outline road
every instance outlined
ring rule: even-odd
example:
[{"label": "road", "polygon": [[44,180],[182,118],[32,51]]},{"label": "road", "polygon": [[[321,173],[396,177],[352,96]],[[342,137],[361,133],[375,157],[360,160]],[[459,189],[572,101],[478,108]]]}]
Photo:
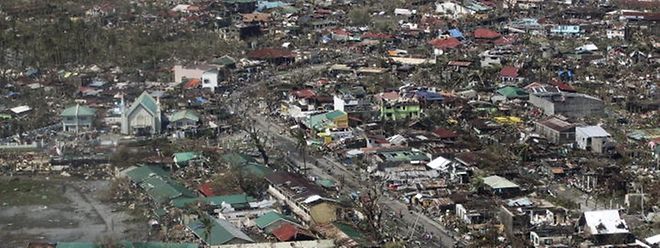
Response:
[{"label": "road", "polygon": [[[297,163],[302,163],[304,157],[299,152],[296,140],[291,137],[287,136],[286,127],[279,126],[265,116],[258,113],[254,109],[247,106],[248,102],[244,91],[235,91],[229,96],[230,101],[234,103],[231,110],[241,116],[248,118],[255,124],[255,128],[268,135],[275,146],[281,150],[286,151],[290,160]],[[422,244],[421,247],[454,247],[456,240],[452,238],[442,226],[435,221],[420,213],[408,210],[406,205],[395,199],[391,199],[383,196],[379,200],[381,209],[387,213],[401,213],[403,222],[407,225],[399,228],[403,230],[410,230],[405,233],[418,232],[413,234],[421,235],[420,231],[414,230],[413,232],[413,227],[433,235],[435,241],[428,244]],[[370,185],[364,185],[364,182],[340,163],[326,157],[319,157],[306,156],[308,173],[322,178],[332,179],[338,182],[343,182],[344,193],[348,194],[352,191],[367,192]],[[258,82],[245,88],[253,88],[258,86],[262,82]],[[344,180],[337,180],[342,177]]]}]

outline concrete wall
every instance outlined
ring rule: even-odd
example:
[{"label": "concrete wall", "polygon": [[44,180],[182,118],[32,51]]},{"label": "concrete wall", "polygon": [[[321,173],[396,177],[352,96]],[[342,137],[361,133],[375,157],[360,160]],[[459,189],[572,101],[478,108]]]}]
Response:
[{"label": "concrete wall", "polygon": [[202,79],[202,76],[205,70],[200,69],[196,68],[186,68],[180,65],[176,65],[175,67],[174,65],[174,81],[177,83],[181,83],[183,79],[183,78],[194,79]]},{"label": "concrete wall", "polygon": [[556,144],[564,144],[571,143],[575,142],[575,132],[574,128],[567,131],[560,132],[556,130],[550,128],[540,123],[536,122],[535,125],[535,132],[539,134],[548,139],[549,142]]},{"label": "concrete wall", "polygon": [[588,97],[579,95],[570,94],[563,97],[561,95],[549,96],[531,94],[529,100],[531,104],[542,109],[545,115],[555,115],[559,114],[564,116],[577,118],[594,115],[599,115],[603,113],[604,105],[602,101]]},{"label": "concrete wall", "polygon": [[276,188],[271,185],[268,189],[267,192],[273,196],[275,198],[283,202],[291,208],[292,212],[298,216],[301,219],[306,222],[310,222],[312,219],[310,215],[302,208],[295,202],[290,200],[281,192]]},{"label": "concrete wall", "polygon": [[218,87],[218,83],[219,73],[215,70],[210,70],[212,71],[207,71],[203,73],[201,78],[202,80],[202,88],[209,88],[214,89]]}]

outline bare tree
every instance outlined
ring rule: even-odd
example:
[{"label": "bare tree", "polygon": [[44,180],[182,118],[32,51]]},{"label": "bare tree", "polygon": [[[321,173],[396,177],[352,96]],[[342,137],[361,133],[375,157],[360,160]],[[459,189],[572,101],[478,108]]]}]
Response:
[{"label": "bare tree", "polygon": [[379,201],[382,195],[381,188],[382,190],[383,183],[372,183],[370,187],[364,192],[359,196],[357,208],[360,212],[364,214],[367,222],[367,225],[371,231],[372,230],[377,239],[380,240],[382,235],[381,228],[382,230],[382,218],[383,212],[379,205]]},{"label": "bare tree", "polygon": [[269,157],[266,149],[267,137],[255,127],[253,123],[244,122],[241,126],[243,130],[247,133],[252,145],[256,148],[260,155],[263,160],[264,164],[268,165],[269,161]]},{"label": "bare tree", "polygon": [[303,173],[306,173],[307,165],[306,159],[307,155],[307,143],[304,131],[301,129],[295,129],[297,130],[293,131],[293,136],[295,137],[296,141],[296,147],[299,151],[302,156],[303,160]]}]

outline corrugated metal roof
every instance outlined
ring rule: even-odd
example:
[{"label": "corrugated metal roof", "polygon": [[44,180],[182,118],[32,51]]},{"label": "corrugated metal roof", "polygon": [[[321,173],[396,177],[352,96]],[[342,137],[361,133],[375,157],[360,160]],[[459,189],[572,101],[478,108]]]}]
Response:
[{"label": "corrugated metal roof", "polygon": [[95,114],[95,110],[86,106],[78,104],[77,104],[74,106],[69,107],[62,111],[63,112],[59,115],[65,117],[88,116],[94,116]]},{"label": "corrugated metal roof", "polygon": [[581,133],[585,135],[583,136],[590,137],[607,137],[611,136],[610,134],[601,127],[599,126],[588,126],[584,127],[576,127],[576,133]]},{"label": "corrugated metal roof", "polygon": [[233,240],[239,240],[238,243],[250,243],[255,242],[250,237],[241,231],[226,220],[217,219],[212,217],[206,217],[211,219],[211,226],[208,233],[206,231],[207,229],[204,225],[201,220],[198,220],[189,224],[188,227],[190,229],[200,238],[208,245],[222,245],[227,243]]},{"label": "corrugated metal roof", "polygon": [[505,178],[498,176],[494,175],[496,176],[491,176],[483,178],[483,183],[494,189],[513,188],[517,188],[520,186]]},{"label": "corrugated metal roof", "polygon": [[292,223],[296,223],[291,217],[287,216],[284,215],[274,211],[270,211],[254,220],[255,224],[260,228],[263,229],[277,222],[278,221],[284,221]]}]

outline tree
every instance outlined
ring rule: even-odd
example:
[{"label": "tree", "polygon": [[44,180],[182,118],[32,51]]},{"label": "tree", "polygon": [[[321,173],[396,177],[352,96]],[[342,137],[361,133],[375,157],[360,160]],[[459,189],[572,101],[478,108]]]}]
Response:
[{"label": "tree", "polygon": [[263,160],[264,164],[268,165],[269,161],[269,157],[265,147],[265,143],[267,142],[266,136],[262,133],[255,127],[253,123],[244,122],[242,126],[243,131],[245,131],[248,135],[252,145],[256,148],[260,155]]},{"label": "tree", "polygon": [[260,178],[242,168],[234,168],[232,171],[234,176],[234,180],[240,189],[247,194],[253,196],[262,197],[266,191],[268,187],[268,183],[262,178]]},{"label": "tree", "polygon": [[384,183],[371,183],[369,188],[359,196],[358,201],[357,209],[365,216],[369,229],[376,235],[376,239],[380,241],[382,234],[381,230],[382,226],[382,218],[383,212],[379,204],[380,197],[382,196],[381,190]]},{"label": "tree", "polygon": [[305,133],[303,129],[297,128],[299,129],[292,130],[292,134],[296,140],[296,147],[301,155],[302,155],[303,161],[303,173],[306,173],[307,165],[306,159],[307,155],[307,142]]},{"label": "tree", "polygon": [[371,21],[371,17],[368,9],[366,8],[355,8],[357,9],[352,9],[348,14],[351,24],[358,26],[363,26],[367,25],[372,22]]},{"label": "tree", "polygon": [[221,193],[245,193],[249,195],[261,197],[268,187],[268,185],[264,179],[260,178],[249,172],[245,171],[245,168],[232,167],[227,172],[218,174],[213,177],[212,184],[214,192]]}]

